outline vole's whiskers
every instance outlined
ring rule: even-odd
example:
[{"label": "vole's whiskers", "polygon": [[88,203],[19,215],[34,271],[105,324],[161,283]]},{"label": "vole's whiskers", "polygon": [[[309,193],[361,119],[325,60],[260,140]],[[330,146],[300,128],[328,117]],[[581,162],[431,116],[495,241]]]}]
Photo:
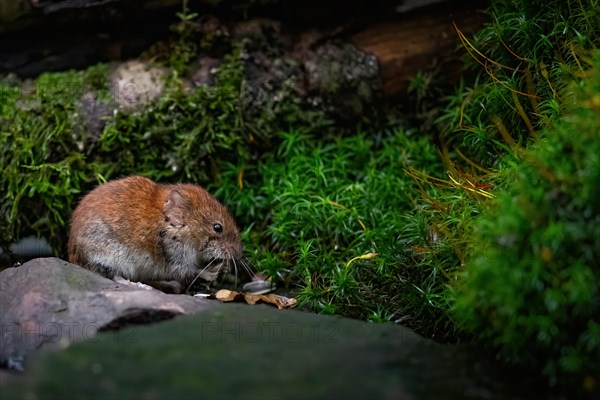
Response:
[{"label": "vole's whiskers", "polygon": [[195,282],[200,276],[212,263],[216,261],[216,258],[213,258],[196,276],[192,281],[186,290],[186,291],[190,291],[189,290]]},{"label": "vole's whiskers", "polygon": [[203,248],[197,252],[199,253],[197,254],[201,255],[207,253],[210,249],[207,247],[205,247]]},{"label": "vole's whiskers", "polygon": [[[219,273],[217,273],[221,275],[221,279],[219,283],[219,289],[222,288],[222,287],[226,274],[220,274],[221,270],[225,264],[224,261],[221,265],[221,267],[219,269]],[[213,281],[209,282],[209,287],[212,282]]]},{"label": "vole's whiskers", "polygon": [[[236,261],[233,257],[231,260],[233,263],[235,274],[235,286],[233,287],[237,288],[238,280],[238,271]],[[229,259],[228,262],[229,264]]]},{"label": "vole's whiskers", "polygon": [[243,267],[246,272],[251,278],[255,278],[256,276],[256,274],[254,268],[251,267],[248,261],[248,259],[244,258],[242,258],[237,261],[239,261],[241,266]]}]

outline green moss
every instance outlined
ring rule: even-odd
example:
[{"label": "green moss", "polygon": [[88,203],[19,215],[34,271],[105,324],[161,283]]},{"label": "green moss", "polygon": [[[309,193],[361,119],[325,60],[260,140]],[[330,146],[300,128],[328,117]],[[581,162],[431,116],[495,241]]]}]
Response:
[{"label": "green moss", "polygon": [[[344,138],[318,140],[298,130],[282,134],[282,143],[255,168],[244,169],[232,163],[222,172],[222,181],[210,188],[218,197],[224,199],[242,226],[251,227],[245,236],[247,250],[254,265],[282,281],[298,285],[297,294],[302,306],[316,311],[340,314],[365,319],[375,314],[391,319],[405,318],[408,324],[427,334],[448,338],[452,336],[452,326],[443,311],[446,305],[440,298],[447,280],[446,273],[458,266],[459,262],[447,237],[441,233],[433,246],[444,248],[430,257],[416,261],[412,248],[429,241],[429,228],[433,216],[424,211],[425,205],[412,177],[403,171],[409,166],[431,174],[442,174],[444,167],[429,137],[415,137],[415,133],[398,130],[375,136],[364,133]],[[406,226],[415,210],[423,215],[423,235],[417,234]],[[349,264],[350,259],[370,253],[377,253],[377,257],[357,260]],[[238,178],[243,171],[243,188],[239,186]]]},{"label": "green moss", "polygon": [[[464,40],[473,70],[478,71],[470,83],[465,79],[438,118],[444,143],[449,149],[446,157],[452,168],[462,170],[475,182],[490,185],[486,190],[498,198],[491,200],[456,203],[454,209],[441,209],[436,221],[456,221],[449,230],[458,240],[450,241],[462,263],[452,276],[449,294],[441,297],[452,309],[457,326],[481,342],[497,349],[506,359],[543,370],[550,383],[580,394],[597,385],[600,374],[597,320],[600,280],[594,263],[599,247],[596,199],[599,163],[598,76],[597,49],[600,45],[600,16],[597,2],[549,2],[495,1],[490,10],[493,20],[473,38]],[[448,195],[442,191],[433,198],[443,204]]]},{"label": "green moss", "polygon": [[[490,9],[493,20],[473,38],[464,39],[472,76],[467,74],[447,103],[436,100],[438,86],[430,87],[435,75],[419,74],[413,78],[410,89],[416,96],[416,111],[429,110],[421,116],[425,127],[433,120],[440,133],[442,153],[450,174],[466,191],[456,192],[458,184],[425,179],[424,185],[439,185],[436,189],[423,193],[426,207],[407,217],[406,228],[413,239],[413,249],[405,252],[417,265],[423,260],[449,273],[450,293],[433,292],[425,297],[430,301],[437,301],[440,308],[452,307],[451,319],[456,321],[462,337],[471,337],[498,350],[505,358],[543,371],[550,383],[580,394],[598,387],[600,376],[597,317],[599,277],[594,264],[599,246],[595,200],[598,175],[598,70],[597,50],[600,45],[600,18],[598,2],[549,2],[495,1]],[[434,245],[425,238],[433,232],[444,240]],[[422,277],[420,288],[426,288],[431,277]]]},{"label": "green moss", "polygon": [[31,87],[27,84],[0,83],[4,93],[0,97],[2,113],[0,123],[1,150],[0,157],[0,185],[4,194],[0,200],[0,212],[6,223],[0,234],[0,243],[4,249],[15,240],[28,234],[46,235],[52,237],[55,250],[64,245],[65,229],[76,194],[102,169],[98,163],[86,163],[84,154],[77,151],[77,144],[80,138],[75,134],[77,121],[77,102],[86,92],[95,91],[102,95],[107,92],[106,81],[102,79],[106,74],[106,66],[98,66],[81,73],[73,71],[62,74],[42,74]]},{"label": "green moss", "polygon": [[473,253],[467,268],[458,281],[453,309],[460,323],[483,340],[497,346],[509,359],[539,366],[552,382],[583,389],[585,381],[600,377],[600,319],[600,270],[596,267],[600,254],[600,209],[598,205],[600,170],[600,58],[595,63],[587,73],[589,77],[572,85],[569,90],[575,93],[575,101],[569,104],[564,117],[551,129],[544,131],[542,139],[528,149],[524,156],[525,162],[514,166],[516,178],[478,222],[472,245]]},{"label": "green moss", "polygon": [[464,38],[466,62],[477,75],[459,87],[437,119],[443,136],[449,145],[459,149],[478,165],[490,168],[501,168],[499,164],[506,153],[527,145],[537,137],[537,131],[551,125],[562,112],[561,105],[569,93],[560,90],[578,74],[587,52],[597,47],[600,42],[600,15],[597,1],[586,2],[576,1],[555,1],[495,0],[489,10],[493,20],[472,38]]}]

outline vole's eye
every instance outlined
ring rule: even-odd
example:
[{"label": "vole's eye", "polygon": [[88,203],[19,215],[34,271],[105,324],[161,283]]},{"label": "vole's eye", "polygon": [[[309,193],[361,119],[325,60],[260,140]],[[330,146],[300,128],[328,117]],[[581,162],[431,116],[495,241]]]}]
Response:
[{"label": "vole's eye", "polygon": [[214,231],[218,233],[222,233],[223,229],[222,225],[217,223],[213,225],[213,227]]}]

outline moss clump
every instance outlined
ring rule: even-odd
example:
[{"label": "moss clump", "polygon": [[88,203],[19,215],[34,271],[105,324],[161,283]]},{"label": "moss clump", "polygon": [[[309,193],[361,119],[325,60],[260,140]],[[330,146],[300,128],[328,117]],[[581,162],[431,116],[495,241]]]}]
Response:
[{"label": "moss clump", "polygon": [[151,178],[158,180],[185,180],[197,183],[204,183],[218,179],[218,172],[222,164],[234,162],[242,164],[252,157],[258,157],[258,150],[268,142],[293,119],[311,129],[322,126],[319,116],[309,113],[303,113],[290,92],[281,95],[289,101],[272,102],[259,109],[249,106],[242,95],[246,83],[240,58],[240,47],[226,57],[217,74],[215,85],[211,87],[199,87],[189,91],[173,82],[170,90],[149,107],[134,113],[118,113],[107,125],[100,138],[102,158],[114,158],[113,171],[119,174],[130,174],[143,172]]},{"label": "moss clump", "polygon": [[[291,131],[282,134],[282,143],[256,166],[244,168],[231,163],[222,173],[223,180],[212,188],[217,196],[224,199],[243,226],[247,227],[245,243],[254,265],[298,289],[298,297],[302,306],[317,311],[380,321],[404,318],[407,323],[425,333],[441,338],[453,333],[449,321],[444,317],[441,304],[436,298],[443,290],[446,271],[440,272],[446,265],[437,265],[430,259],[415,264],[407,247],[423,236],[428,237],[428,225],[422,226],[423,232],[406,229],[408,216],[415,210],[423,207],[421,195],[414,191],[415,180],[403,170],[410,167],[432,174],[439,174],[444,168],[430,137],[417,137],[414,132],[395,130],[377,136],[365,133],[343,138],[317,140],[302,131]],[[441,238],[437,242],[441,246],[445,239]]]},{"label": "moss clump", "polygon": [[100,96],[107,95],[106,66],[95,66],[84,72],[70,72],[59,74],[43,74],[33,83],[0,81],[0,185],[3,195],[0,199],[0,213],[3,219],[3,228],[0,233],[0,245],[6,251],[10,243],[28,234],[44,235],[51,238],[55,248],[60,248],[65,242],[64,228],[67,224],[76,194],[83,190],[87,183],[101,172],[101,164],[87,162],[85,154],[78,151],[79,139],[75,133],[78,122],[78,101],[86,92],[95,91]]},{"label": "moss clump", "polygon": [[[406,228],[416,232],[433,232],[446,246],[432,246],[432,240],[414,238],[411,254],[416,264],[438,260],[438,271],[448,271],[449,292],[433,295],[442,309],[451,308],[450,316],[464,335],[496,348],[506,358],[543,371],[550,383],[578,393],[600,387],[598,332],[599,276],[593,260],[598,256],[598,217],[593,198],[598,194],[593,181],[598,179],[598,73],[597,50],[600,46],[600,16],[597,2],[500,1],[494,1],[490,9],[493,20],[473,38],[462,37],[473,75],[467,76],[445,104],[433,99],[436,87],[427,87],[433,76],[421,74],[412,79],[411,87],[420,102],[438,108],[437,117],[424,113],[426,119],[439,129],[442,155],[447,164],[449,177],[444,182],[417,175],[423,185],[437,185],[436,189],[423,193],[425,206],[419,214],[408,216]],[[471,194],[447,190],[460,185]]]},{"label": "moss clump", "polygon": [[[442,132],[450,150],[448,158],[492,186],[488,190],[498,198],[481,202],[476,208],[481,216],[468,223],[468,218],[460,218],[468,227],[456,254],[463,254],[461,267],[453,278],[446,298],[458,327],[478,340],[499,350],[505,358],[543,371],[550,383],[580,394],[600,386],[600,332],[599,328],[600,276],[595,264],[600,249],[596,182],[599,176],[600,126],[597,92],[600,74],[597,51],[600,46],[600,16],[597,2],[554,2],[494,1],[490,11],[494,20],[472,39],[462,38],[473,64],[480,71],[472,85],[461,85],[438,121],[452,121]],[[440,216],[457,215],[456,210]]]},{"label": "moss clump", "polygon": [[543,137],[526,151],[523,163],[516,164],[507,172],[513,177],[505,192],[489,206],[489,210],[477,222],[470,261],[457,282],[453,310],[459,323],[485,341],[496,345],[509,359],[541,367],[552,382],[583,389],[599,385],[600,369],[600,269],[596,267],[600,254],[600,188],[600,59],[596,59],[592,68],[585,73],[591,76],[569,87],[575,95],[575,101],[569,105],[564,116],[554,127],[543,132]]}]

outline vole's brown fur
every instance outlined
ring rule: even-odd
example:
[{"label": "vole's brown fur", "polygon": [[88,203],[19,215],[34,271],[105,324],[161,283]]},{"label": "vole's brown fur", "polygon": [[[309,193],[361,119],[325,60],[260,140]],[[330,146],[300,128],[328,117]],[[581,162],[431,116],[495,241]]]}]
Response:
[{"label": "vole's brown fur", "polygon": [[184,284],[195,277],[205,268],[200,277],[209,281],[214,280],[223,270],[223,266],[242,258],[242,243],[234,220],[223,205],[202,188],[191,184],[161,185],[143,177],[133,176],[101,185],[84,197],[73,213],[68,248],[69,261],[100,273],[110,278],[117,276],[141,282],[165,281],[174,280]]}]

